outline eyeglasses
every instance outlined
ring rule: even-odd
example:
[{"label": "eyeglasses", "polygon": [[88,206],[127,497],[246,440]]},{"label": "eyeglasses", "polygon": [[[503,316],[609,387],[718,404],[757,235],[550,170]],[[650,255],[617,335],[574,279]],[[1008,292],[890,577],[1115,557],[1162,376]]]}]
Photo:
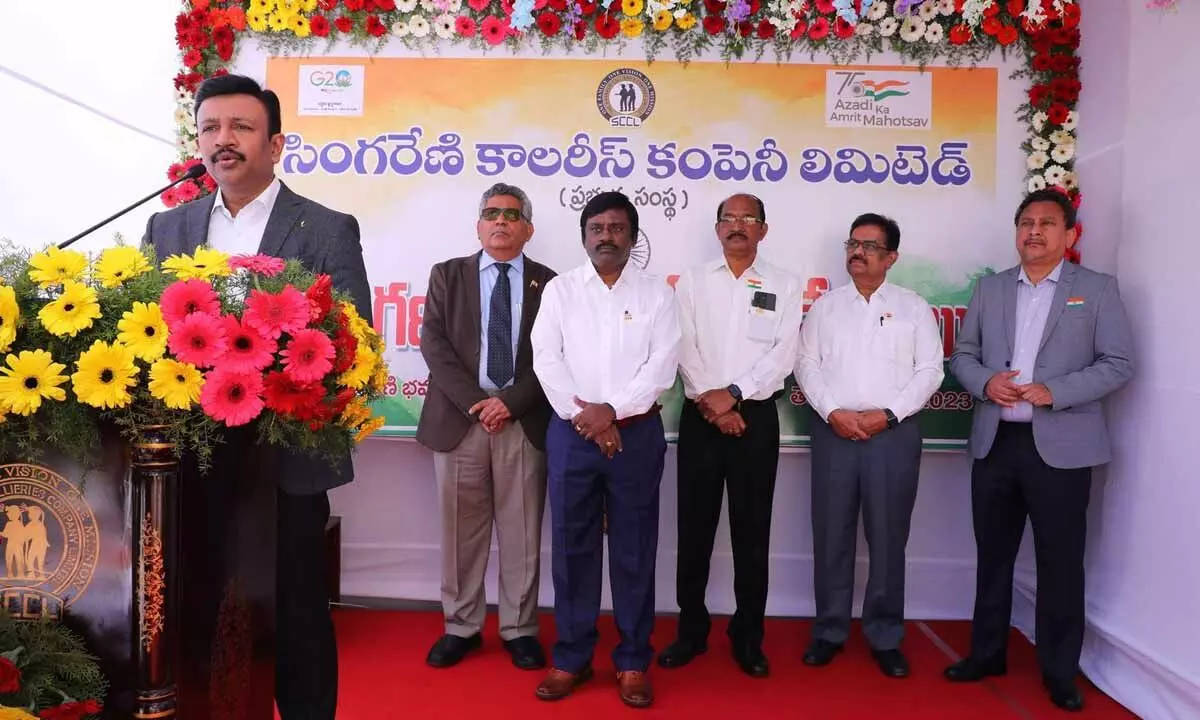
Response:
[{"label": "eyeglasses", "polygon": [[883,254],[891,251],[886,245],[882,245],[874,241],[860,241],[852,238],[845,241],[844,246],[847,251],[851,252],[861,247],[864,252],[875,254]]},{"label": "eyeglasses", "polygon": [[754,227],[761,224],[765,224],[765,220],[754,216],[743,216],[721,215],[718,220],[722,224],[732,224],[741,223],[749,227]]},{"label": "eyeglasses", "polygon": [[481,211],[480,216],[483,220],[492,221],[496,220],[502,216],[506,221],[515,222],[522,219],[521,210],[512,208],[505,208],[487,207]]}]

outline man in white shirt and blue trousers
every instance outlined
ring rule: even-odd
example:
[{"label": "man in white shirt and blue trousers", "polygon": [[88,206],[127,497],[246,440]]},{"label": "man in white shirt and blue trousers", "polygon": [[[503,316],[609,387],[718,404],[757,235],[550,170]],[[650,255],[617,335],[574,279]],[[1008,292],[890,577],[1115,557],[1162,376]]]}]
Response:
[{"label": "man in white shirt and blue trousers", "polygon": [[621,700],[632,707],[650,706],[654,695],[645,673],[654,654],[650,642],[655,610],[655,576],[659,515],[659,487],[664,466],[666,444],[657,398],[675,383],[680,333],[672,290],[663,279],[651,277],[627,262],[638,235],[638,212],[628,198],[616,191],[596,195],[582,211],[580,227],[589,262],[548,282],[532,332],[534,370],[554,411],[545,441],[552,528],[552,563],[558,640],[553,648],[552,669],[536,690],[540,700],[561,700],[591,676],[602,590],[604,515],[606,510],[613,611],[621,640],[612,655]]},{"label": "man in white shirt and blue trousers", "polygon": [[910,666],[899,648],[904,634],[905,552],[917,490],[922,438],[916,416],[944,379],[944,348],[930,305],[916,293],[886,282],[886,273],[897,261],[901,230],[893,220],[873,213],[856,217],[845,245],[850,283],[825,294],[814,303],[802,325],[796,377],[813,412],[811,470],[816,615],[811,642],[802,660],[810,666],[826,666],[842,648],[848,637],[851,618],[858,518],[861,505],[869,554],[869,572],[862,613],[862,628],[877,665],[887,677],[906,678]]}]

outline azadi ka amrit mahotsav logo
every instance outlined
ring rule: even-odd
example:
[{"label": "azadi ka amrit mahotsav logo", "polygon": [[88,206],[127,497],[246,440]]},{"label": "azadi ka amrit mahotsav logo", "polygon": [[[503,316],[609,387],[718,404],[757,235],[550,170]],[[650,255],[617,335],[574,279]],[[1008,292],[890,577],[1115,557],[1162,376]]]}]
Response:
[{"label": "azadi ka amrit mahotsav logo", "polygon": [[830,127],[866,127],[927,129],[931,126],[932,80],[930,73],[900,71],[828,70],[826,81],[826,125]]}]

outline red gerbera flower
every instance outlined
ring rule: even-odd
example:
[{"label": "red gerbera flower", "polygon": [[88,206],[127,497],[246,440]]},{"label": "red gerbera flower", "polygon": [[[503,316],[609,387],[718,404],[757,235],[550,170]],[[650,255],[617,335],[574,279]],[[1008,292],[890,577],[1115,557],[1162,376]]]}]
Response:
[{"label": "red gerbera flower", "polygon": [[243,322],[259,331],[265,337],[276,339],[284,332],[292,333],[305,327],[308,323],[310,315],[308,299],[301,292],[289,284],[276,295],[257,290],[251,292],[246,302],[246,310],[243,316]]},{"label": "red gerbera flower", "polygon": [[507,34],[508,27],[508,23],[495,16],[488,16],[482,22],[480,26],[480,30],[483,37],[490,45],[497,45],[502,43]]},{"label": "red gerbera flower", "polygon": [[262,411],[264,404],[262,397],[263,385],[262,376],[256,372],[246,373],[231,371],[224,368],[218,368],[207,374],[201,394],[201,406],[208,416],[231,427],[243,425],[255,419]]},{"label": "red gerbera flower", "polygon": [[338,329],[334,335],[333,342],[336,354],[332,371],[339,375],[347,371],[352,366],[356,356],[358,341],[350,330],[348,321],[344,313],[338,313]]},{"label": "red gerbera flower", "polygon": [[460,16],[456,18],[455,27],[457,34],[462,37],[474,37],[476,33],[477,29],[476,23],[474,19],[468,16]]},{"label": "red gerbera flower", "polygon": [[312,414],[313,410],[321,401],[326,391],[320,383],[298,383],[285,372],[275,371],[267,375],[264,382],[264,395],[266,407],[279,414],[307,420]]},{"label": "red gerbera flower", "polygon": [[310,318],[313,323],[323,322],[331,310],[333,301],[332,292],[333,288],[331,277],[326,274],[319,274],[312,285],[305,291],[305,295],[310,305]]},{"label": "red gerbera flower", "polygon": [[224,353],[227,347],[223,327],[219,319],[211,315],[197,312],[188,315],[171,328],[168,340],[168,346],[172,354],[179,360],[201,367],[212,367]]},{"label": "red gerbera flower", "polygon": [[236,269],[245,269],[254,273],[269,277],[275,276],[284,270],[286,263],[283,259],[267,255],[258,254],[254,255],[237,255],[230,258],[229,263],[230,267]]},{"label": "red gerbera flower", "polygon": [[280,354],[283,359],[285,372],[297,383],[307,383],[321,380],[332,368],[332,360],[335,354],[334,346],[328,336],[317,329],[304,329],[295,333],[285,349]]},{"label": "red gerbera flower", "polygon": [[186,317],[194,313],[201,313],[216,317],[220,311],[219,298],[209,283],[199,279],[175,281],[165,289],[160,298],[160,305],[164,320],[170,328],[182,321]]},{"label": "red gerbera flower", "polygon": [[248,326],[233,316],[225,316],[221,318],[223,324],[226,343],[226,350],[215,363],[224,369],[239,372],[258,372],[272,364],[277,347],[277,343],[274,339],[266,338],[256,329]]}]

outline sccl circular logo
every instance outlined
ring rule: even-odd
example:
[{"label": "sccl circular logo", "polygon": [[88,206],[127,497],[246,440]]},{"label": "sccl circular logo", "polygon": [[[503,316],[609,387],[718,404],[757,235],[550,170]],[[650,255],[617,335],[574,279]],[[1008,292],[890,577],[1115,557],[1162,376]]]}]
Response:
[{"label": "sccl circular logo", "polygon": [[653,111],[656,100],[655,90],[649,78],[641,72],[630,68],[622,68],[609,73],[599,84],[596,95],[597,106],[601,113],[613,127],[640,127]]},{"label": "sccl circular logo", "polygon": [[350,87],[352,83],[352,78],[351,73],[347,70],[340,70],[336,71],[328,70],[317,70],[310,73],[310,83],[315,86],[320,87],[332,87],[343,88]]}]

